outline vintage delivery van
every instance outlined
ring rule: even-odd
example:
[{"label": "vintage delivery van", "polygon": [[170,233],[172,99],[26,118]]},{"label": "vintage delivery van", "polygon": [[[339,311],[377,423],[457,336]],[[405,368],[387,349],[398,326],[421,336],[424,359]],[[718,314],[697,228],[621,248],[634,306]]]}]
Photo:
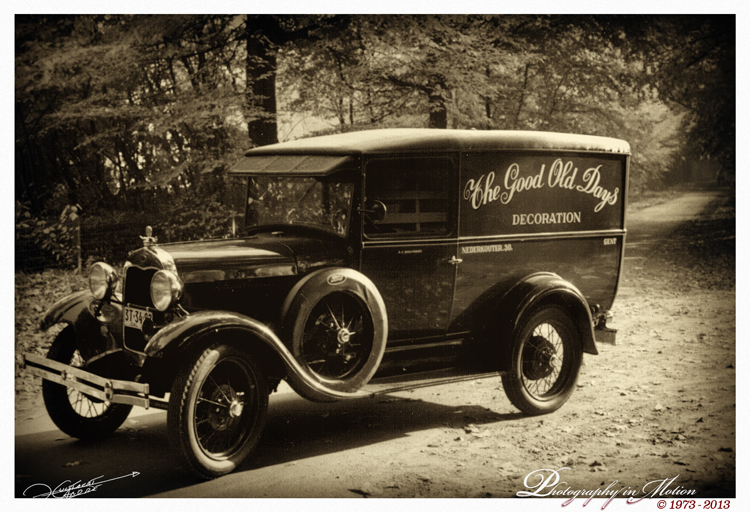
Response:
[{"label": "vintage delivery van", "polygon": [[250,454],[261,436],[270,394],[283,379],[304,398],[316,401],[364,398],[412,383],[442,383],[480,376],[501,379],[509,400],[526,414],[547,414],[561,407],[573,392],[584,353],[597,354],[597,342],[614,342],[614,331],[605,326],[622,270],[630,147],[625,141],[591,136],[536,132],[395,129],[367,131],[313,138],[253,149],[229,172],[246,186],[246,224],[237,238],[160,244],[148,227],[142,248],[130,253],[121,271],[101,262],[90,268],[90,290],[76,293],[51,306],[40,323],[43,331],[58,323],[68,324],[51,345],[47,358],[26,354],[27,369],[43,378],[43,396],[50,416],[65,433],[83,439],[97,438],[117,430],[133,405],[166,409],[170,441],[188,468],[205,479],[229,473]]}]

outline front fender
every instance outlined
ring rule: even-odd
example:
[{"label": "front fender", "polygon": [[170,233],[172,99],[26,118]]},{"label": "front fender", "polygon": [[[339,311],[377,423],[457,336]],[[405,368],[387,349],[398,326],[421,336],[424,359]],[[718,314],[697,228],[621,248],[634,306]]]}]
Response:
[{"label": "front fender", "polygon": [[67,296],[59,300],[49,307],[45,313],[40,323],[40,330],[45,331],[58,323],[63,322],[73,324],[80,315],[82,311],[88,311],[89,306],[94,298],[89,290],[83,290]]},{"label": "front fender", "polygon": [[299,364],[285,344],[264,324],[250,317],[237,313],[225,311],[203,311],[180,318],[162,329],[152,337],[144,350],[148,357],[162,358],[173,354],[180,350],[184,350],[210,335],[224,331],[242,332],[253,338],[261,341],[276,354],[285,369],[290,386],[303,397],[311,401],[324,402],[348,399],[370,397],[370,393],[360,392],[344,392],[331,389],[322,384],[307,373],[304,367]]},{"label": "front fender", "polygon": [[[57,301],[44,313],[39,328],[44,331],[59,323],[65,323],[71,325],[75,331],[77,346],[85,360],[89,361],[98,356],[121,348],[121,305],[114,303],[106,302],[102,304],[95,299],[89,290],[83,290],[67,296]],[[99,310],[99,317],[95,316],[95,310]]]}]

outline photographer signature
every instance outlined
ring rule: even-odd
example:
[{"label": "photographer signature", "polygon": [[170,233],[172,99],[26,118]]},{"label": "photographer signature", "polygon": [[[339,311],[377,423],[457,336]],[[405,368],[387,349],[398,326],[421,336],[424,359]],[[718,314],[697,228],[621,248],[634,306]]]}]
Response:
[{"label": "photographer signature", "polygon": [[[139,476],[139,472],[134,471],[128,474],[106,480],[98,480],[103,477],[103,474],[86,482],[78,481],[72,484],[69,479],[63,482],[53,489],[48,485],[41,483],[37,483],[30,486],[23,492],[23,496],[35,498],[73,498],[96,491],[98,487],[105,483],[124,478]],[[37,494],[33,494],[26,495],[30,489],[41,486],[44,491]],[[38,488],[34,493],[39,491]]]}]

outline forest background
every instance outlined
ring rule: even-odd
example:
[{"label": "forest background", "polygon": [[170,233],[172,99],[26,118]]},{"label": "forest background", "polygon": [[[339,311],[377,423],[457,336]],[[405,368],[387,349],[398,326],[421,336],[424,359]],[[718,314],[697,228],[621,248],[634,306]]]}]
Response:
[{"label": "forest background", "polygon": [[727,15],[278,15],[189,15],[183,16],[83,15],[61,16],[27,15],[15,17],[15,194],[16,270],[75,266],[78,255],[90,261],[102,258],[114,262],[139,245],[144,225],[152,225],[161,242],[227,236],[242,212],[243,191],[228,181],[225,173],[247,148],[305,136],[386,127],[412,127],[559,131],[607,136],[628,140],[632,149],[630,197],[675,183],[710,176],[731,185],[735,175],[736,16]]}]

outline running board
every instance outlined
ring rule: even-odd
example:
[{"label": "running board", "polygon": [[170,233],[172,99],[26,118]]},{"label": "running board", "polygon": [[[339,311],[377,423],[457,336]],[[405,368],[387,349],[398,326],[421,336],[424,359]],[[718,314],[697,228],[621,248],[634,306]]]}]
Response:
[{"label": "running board", "polygon": [[363,388],[363,391],[375,395],[379,395],[411,390],[440,385],[481,379],[496,378],[500,377],[504,372],[471,373],[455,368],[444,368],[437,370],[432,370],[416,373],[411,373],[374,379]]}]

